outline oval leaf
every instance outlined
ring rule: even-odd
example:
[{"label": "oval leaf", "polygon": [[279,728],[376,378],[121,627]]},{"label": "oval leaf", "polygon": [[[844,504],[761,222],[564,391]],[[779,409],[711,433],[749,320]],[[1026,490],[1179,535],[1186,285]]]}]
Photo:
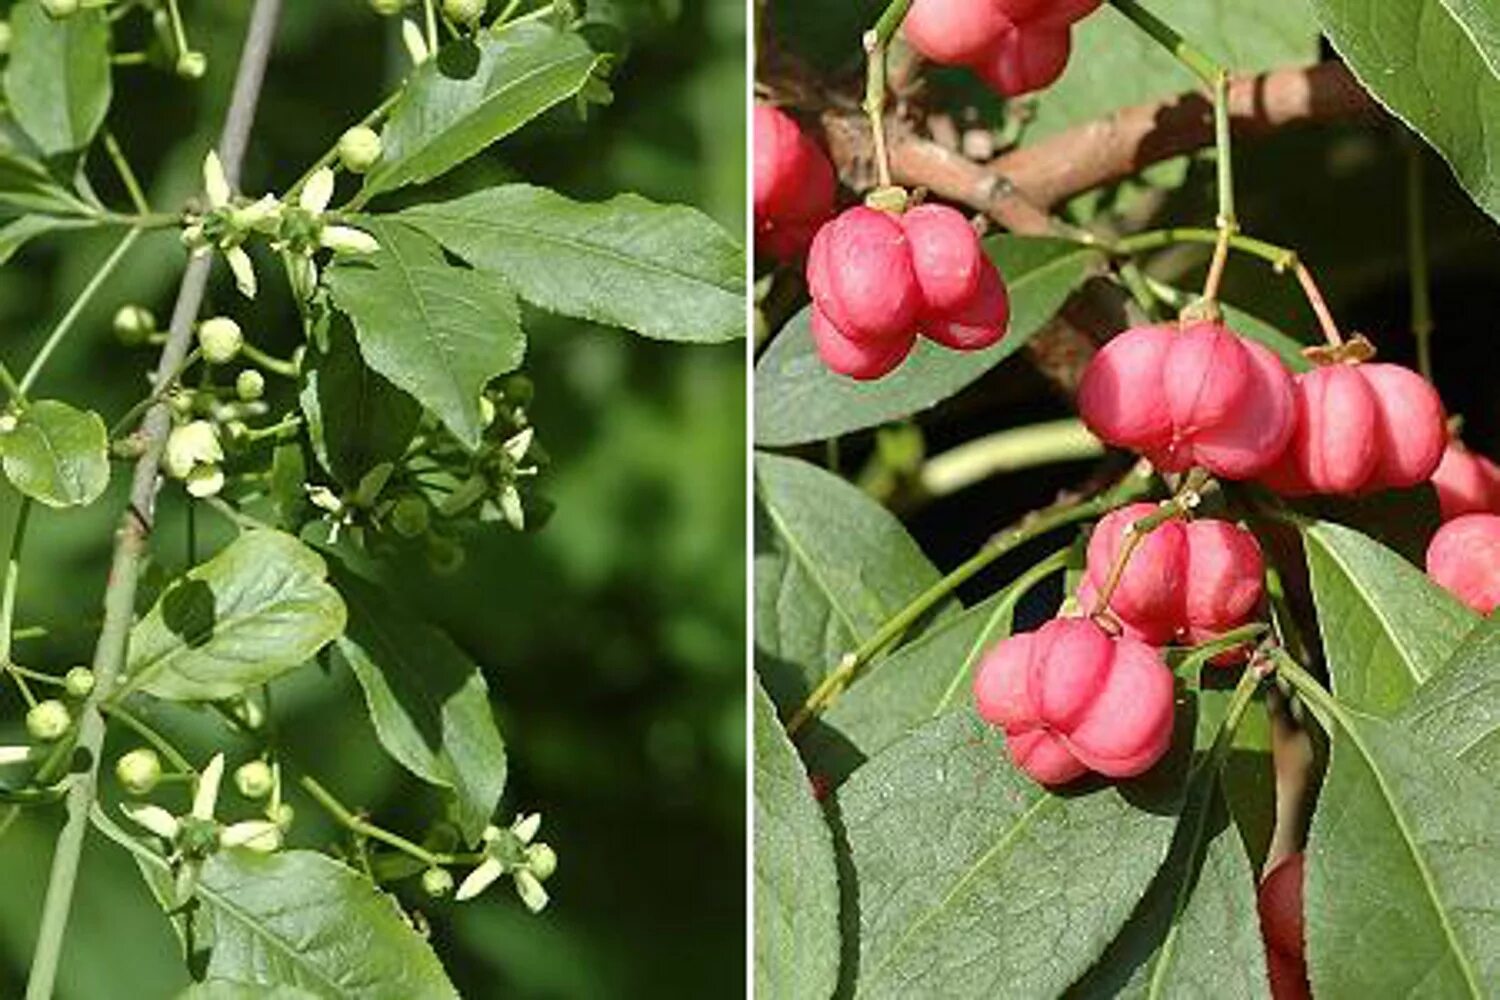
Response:
[{"label": "oval leaf", "polygon": [[492,187],[448,202],[415,206],[396,216],[431,236],[474,267],[502,275],[524,299],[551,312],[620,327],[662,340],[723,341],[744,337],[744,251],[710,219],[689,207],[659,205],[629,193],[598,204],[577,203],[546,189],[524,185]]},{"label": "oval leaf", "polygon": [[490,706],[488,687],[480,670],[446,634],[402,612],[388,601],[379,589],[346,569],[336,568],[333,577],[350,613],[346,634],[336,641],[336,650],[361,684],[379,742],[396,761],[423,780],[455,793],[460,829],[469,843],[476,842],[495,810],[505,786],[507,769],[504,745]]},{"label": "oval leaf", "polygon": [[1500,978],[1500,895],[1500,793],[1468,768],[1454,763],[1391,723],[1347,709],[1330,700],[1331,759],[1309,834],[1305,898],[1308,959],[1315,996],[1489,997]]},{"label": "oval leaf", "polygon": [[831,833],[813,796],[807,773],[777,718],[775,708],[757,684],[754,695],[755,905],[755,996],[791,1000],[824,1000],[833,994],[839,971],[839,898]]},{"label": "oval leaf", "polygon": [[[327,351],[312,347],[302,368],[306,376],[299,397],[313,450],[322,466],[347,488],[356,488],[364,475],[379,464],[400,458],[416,431],[422,411],[414,399],[365,365],[348,325],[339,319],[326,331]],[[296,494],[305,497],[300,479],[296,484]]]},{"label": "oval leaf", "polygon": [[1324,651],[1336,694],[1347,705],[1375,715],[1388,716],[1399,710],[1417,687],[1437,672],[1478,618],[1401,557],[1361,533],[1331,522],[1314,522],[1303,531],[1308,565]]},{"label": "oval leaf", "polygon": [[939,575],[893,515],[856,488],[837,477],[799,460],[763,454],[756,456],[755,599],[756,663],[763,684],[779,707],[798,705],[820,678],[881,625],[939,579]]},{"label": "oval leaf", "polygon": [[1465,0],[1311,0],[1311,5],[1331,43],[1370,94],[1439,150],[1474,201],[1493,217],[1500,220],[1500,67],[1495,60],[1494,12],[1491,5]]},{"label": "oval leaf", "polygon": [[480,33],[473,42],[454,42],[416,69],[382,131],[382,158],[366,179],[358,201],[414,183],[423,183],[439,176],[526,124],[543,112],[581,92],[600,60],[579,35],[532,21]]},{"label": "oval leaf", "polygon": [[102,494],[109,481],[108,432],[100,416],[92,411],[81,411],[58,401],[38,401],[19,413],[14,431],[0,439],[5,475],[20,492],[50,507],[62,508],[89,505]]},{"label": "oval leaf", "polygon": [[765,446],[783,446],[827,439],[918,413],[952,396],[1018,350],[1058,311],[1077,287],[1104,262],[1099,250],[1066,240],[1006,235],[987,240],[985,246],[1010,287],[1011,313],[1009,332],[999,343],[981,352],[954,352],[921,338],[912,354],[895,373],[877,381],[864,383],[831,373],[821,361],[810,338],[808,309],[789,321],[755,365],[755,443]]},{"label": "oval leaf", "polygon": [[1093,964],[1123,926],[1167,854],[1175,825],[1181,775],[1162,773],[1162,781],[1050,793],[1011,767],[1001,734],[965,708],[920,727],[855,773],[837,796],[854,866],[849,893],[857,899],[860,945],[857,993],[859,997],[990,996],[1057,996]]},{"label": "oval leaf", "polygon": [[345,258],[329,270],[327,280],[335,305],[352,319],[364,363],[434,412],[462,442],[472,448],[478,446],[484,427],[479,399],[484,386],[492,377],[515,369],[524,357],[525,341],[520,325],[518,302],[508,287],[497,277],[448,264],[436,242],[398,223],[375,227],[382,249],[359,259]]},{"label": "oval leaf", "polygon": [[1500,618],[1487,619],[1474,628],[1435,677],[1417,691],[1396,720],[1434,747],[1474,768],[1500,790]]},{"label": "oval leaf", "polygon": [[142,690],[161,698],[182,701],[216,700],[233,697],[304,663],[344,630],[346,609],[339,595],[325,580],[327,569],[321,557],[290,535],[268,529],[246,532],[203,565],[194,568],[168,588],[130,634],[127,690]]},{"label": "oval leaf", "polygon": [[65,18],[55,19],[45,14],[36,0],[23,0],[10,11],[11,41],[3,85],[11,114],[44,154],[51,156],[86,148],[103,122],[112,96],[109,23],[104,9],[82,9]]}]

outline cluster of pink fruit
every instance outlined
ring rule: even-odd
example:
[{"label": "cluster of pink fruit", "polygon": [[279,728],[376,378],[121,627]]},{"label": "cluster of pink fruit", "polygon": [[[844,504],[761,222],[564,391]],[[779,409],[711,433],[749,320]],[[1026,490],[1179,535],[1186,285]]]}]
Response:
[{"label": "cluster of pink fruit", "polygon": [[1426,554],[1426,567],[1430,577],[1479,614],[1489,614],[1500,606],[1500,468],[1484,456],[1471,452],[1456,440],[1449,444],[1433,480],[1445,524],[1433,537]]},{"label": "cluster of pink fruit", "polygon": [[1099,7],[1100,0],[916,0],[903,25],[909,43],[927,58],[940,64],[968,66],[997,93],[1011,97],[1045,88],[1061,76],[1070,55],[1072,25]]}]

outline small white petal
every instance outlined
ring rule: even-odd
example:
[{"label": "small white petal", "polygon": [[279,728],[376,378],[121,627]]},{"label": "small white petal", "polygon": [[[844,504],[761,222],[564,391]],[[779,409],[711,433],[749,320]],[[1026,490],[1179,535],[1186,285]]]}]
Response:
[{"label": "small white petal", "polygon": [[2,746],[0,750],[0,765],[6,765],[23,763],[30,759],[31,753],[31,746]]},{"label": "small white petal", "polygon": [[217,753],[207,764],[199,777],[195,791],[192,808],[192,816],[201,820],[212,820],[225,765],[224,753]]},{"label": "small white petal", "polygon": [[492,857],[486,857],[462,882],[455,893],[454,900],[461,902],[477,896],[497,880],[503,873],[503,867],[499,861]]},{"label": "small white petal", "polygon": [[344,226],[331,225],[323,227],[320,236],[320,242],[323,247],[333,250],[337,253],[367,254],[376,252],[381,248],[374,237],[360,229]]},{"label": "small white petal", "polygon": [[281,211],[281,204],[273,195],[265,195],[257,201],[235,210],[233,214],[234,224],[243,230],[274,228]]},{"label": "small white petal", "polygon": [[503,446],[506,453],[514,462],[520,462],[525,456],[529,450],[533,441],[535,432],[533,427],[527,427],[506,441]]},{"label": "small white petal", "polygon": [[326,210],[332,199],[335,188],[335,174],[330,168],[322,167],[311,176],[299,195],[299,206],[314,215],[320,215]]},{"label": "small white petal", "polygon": [[195,498],[202,499],[218,495],[225,485],[225,475],[218,465],[201,465],[194,468],[184,480],[186,491]]},{"label": "small white petal", "polygon": [[170,813],[162,807],[154,805],[139,805],[123,804],[121,807],[126,816],[139,825],[160,837],[173,841],[178,835],[180,828],[179,821]]},{"label": "small white petal", "polygon": [[414,65],[419,66],[429,59],[430,53],[421,29],[414,21],[408,19],[403,21],[402,30],[402,38],[408,54]]},{"label": "small white petal", "polygon": [[515,886],[518,894],[528,909],[533,913],[537,913],[546,907],[549,901],[549,896],[542,884],[528,869],[518,869],[515,873]]},{"label": "small white petal", "polygon": [[236,246],[224,250],[225,259],[234,275],[237,287],[241,294],[249,299],[255,299],[258,289],[258,283],[251,258],[242,247]]},{"label": "small white petal", "polygon": [[506,484],[500,494],[498,500],[501,511],[507,523],[516,531],[523,531],[525,527],[525,519],[524,506],[519,492],[513,484]]},{"label": "small white petal", "polygon": [[212,207],[218,209],[226,206],[232,201],[232,193],[221,160],[215,150],[210,150],[205,158],[203,166],[203,174],[206,192]]},{"label": "small white petal", "polygon": [[538,812],[519,816],[512,826],[512,833],[524,844],[529,844],[539,831],[541,824],[541,816]]},{"label": "small white petal", "polygon": [[226,848],[243,847],[262,853],[272,853],[281,847],[281,831],[276,823],[266,820],[251,820],[233,824],[221,830],[219,840],[221,846]]}]

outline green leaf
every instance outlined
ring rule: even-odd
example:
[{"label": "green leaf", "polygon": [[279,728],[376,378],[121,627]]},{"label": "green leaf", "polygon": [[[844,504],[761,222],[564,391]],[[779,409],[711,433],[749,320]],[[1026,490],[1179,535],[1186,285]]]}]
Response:
[{"label": "green leaf", "polygon": [[[1201,89],[1200,82],[1156,42],[1107,4],[1073,27],[1073,51],[1064,76],[1036,97],[1035,118],[1025,133],[1029,142],[1068,127],[1099,118],[1119,108]],[[1288,0],[1266,5],[1245,4],[1239,0],[1144,0],[1143,5],[1177,30],[1197,48],[1238,74],[1318,61],[1318,29],[1305,0]]]},{"label": "green leaf", "polygon": [[803,744],[804,754],[820,776],[837,786],[856,768],[917,725],[970,701],[974,666],[990,647],[1011,633],[1016,604],[1042,580],[1059,572],[1068,553],[1062,552],[1044,560],[988,600],[931,628],[925,634],[872,665],[807,732]]},{"label": "green leaf", "polygon": [[1500,790],[1500,618],[1489,618],[1477,625],[1461,643],[1441,670],[1415,693],[1396,721],[1437,749],[1471,766]]},{"label": "green leaf", "polygon": [[487,684],[477,666],[445,633],[413,618],[389,602],[378,588],[349,571],[335,565],[333,579],[349,610],[347,633],[336,640],[335,649],[361,684],[379,742],[396,761],[421,779],[455,793],[460,828],[467,842],[475,843],[498,805],[507,775],[505,748],[491,709]]},{"label": "green leaf", "polygon": [[30,241],[40,236],[63,230],[92,228],[94,223],[87,220],[60,218],[42,215],[25,215],[10,222],[0,229],[0,267],[6,263]]},{"label": "green leaf", "polygon": [[1246,310],[1221,302],[1220,309],[1225,323],[1238,333],[1271,349],[1293,373],[1310,370],[1312,364],[1301,351],[1307,345]]},{"label": "green leaf", "polygon": [[61,508],[89,505],[101,495],[109,482],[108,432],[100,416],[92,411],[81,411],[61,402],[46,400],[31,404],[17,416],[16,429],[0,438],[5,475],[20,492],[50,507]]},{"label": "green leaf", "polygon": [[809,310],[805,310],[785,326],[758,361],[755,372],[755,439],[761,446],[784,446],[826,439],[919,413],[956,394],[1019,349],[1058,311],[1077,287],[1104,262],[1099,250],[1066,240],[1006,235],[987,240],[985,246],[1008,285],[1012,307],[1008,334],[997,344],[981,352],[956,352],[921,339],[912,354],[895,373],[875,382],[862,383],[830,372],[818,357],[809,332]]},{"label": "green leaf", "polygon": [[77,214],[90,212],[91,208],[57,183],[43,165],[12,151],[0,151],[0,204],[17,211],[44,214]]},{"label": "green leaf", "polygon": [[940,578],[938,573],[890,512],[844,481],[800,460],[759,453],[756,457],[755,592],[756,664],[761,680],[773,700],[784,708],[801,703],[814,685],[846,654]]},{"label": "green leaf", "polygon": [[1426,746],[1401,727],[1346,708],[1329,698],[1324,713],[1332,744],[1330,763],[1309,833],[1305,895],[1306,936],[1313,991],[1317,996],[1491,996],[1500,976],[1500,894],[1500,793],[1474,772]]},{"label": "green leaf", "polygon": [[176,995],[176,1000],[316,1000],[319,994],[295,987],[281,985],[271,987],[221,979],[194,984]]},{"label": "green leaf", "polygon": [[1346,705],[1375,715],[1388,716],[1399,710],[1415,689],[1435,673],[1477,621],[1477,617],[1400,556],[1357,531],[1331,522],[1315,522],[1303,530],[1312,589],[1326,658],[1336,694]]},{"label": "green leaf", "polygon": [[1474,0],[1311,0],[1311,5],[1331,43],[1362,84],[1387,109],[1410,126],[1442,154],[1474,201],[1494,218],[1500,217],[1500,108],[1500,69],[1495,60],[1494,34],[1483,23],[1493,26],[1495,11]]},{"label": "green leaf", "polygon": [[1415,566],[1424,566],[1426,550],[1433,536],[1442,524],[1441,511],[1436,492],[1429,482],[1414,487],[1383,490],[1368,495],[1355,497],[1316,495],[1291,499],[1286,503],[1295,512],[1317,520],[1333,522],[1355,530],[1380,543]]},{"label": "green leaf", "polygon": [[599,58],[579,35],[534,22],[480,33],[473,43],[453,42],[415,70],[382,131],[382,159],[368,175],[358,201],[411,184],[429,182],[513,132],[547,110],[579,93],[597,68]]},{"label": "green leaf", "polygon": [[307,375],[299,398],[317,461],[346,487],[353,489],[372,467],[401,457],[416,430],[422,411],[414,399],[365,365],[347,325],[337,321],[327,332],[327,352],[311,348],[304,369]]},{"label": "green leaf", "polygon": [[1029,996],[1056,996],[1092,966],[1125,923],[1166,856],[1176,822],[1182,779],[1175,766],[1159,768],[1149,780],[1110,786],[1082,786],[1051,794],[1011,766],[999,731],[983,724],[971,710],[958,710],[921,727],[858,770],[838,794],[838,805],[850,848],[859,924],[858,996],[866,998]]},{"label": "green leaf", "polygon": [[362,356],[368,366],[435,413],[466,446],[477,447],[484,428],[479,400],[483,387],[492,377],[516,369],[524,356],[525,344],[515,296],[498,277],[447,264],[440,247],[427,237],[397,223],[374,227],[381,244],[380,252],[355,259],[346,257],[329,270],[327,280],[335,305],[352,319]]},{"label": "green leaf", "polygon": [[839,924],[839,895],[831,835],[796,751],[783,730],[770,699],[757,684],[754,695],[755,903],[755,996],[783,1000],[824,1000],[832,995],[838,978],[840,951]]},{"label": "green leaf", "polygon": [[501,274],[525,300],[551,312],[624,328],[657,339],[708,342],[731,340],[745,336],[744,250],[709,218],[689,207],[659,205],[631,193],[598,204],[577,203],[547,189],[518,184],[490,188],[446,202],[416,206],[396,216],[431,236],[476,268]]},{"label": "green leaf", "polygon": [[247,531],[210,560],[194,568],[164,592],[149,613],[136,624],[130,636],[127,687],[170,700],[203,701],[230,698],[302,664],[343,631],[346,611],[337,591],[326,582],[327,568],[321,557],[289,534],[268,530]]},{"label": "green leaf", "polygon": [[111,100],[110,30],[106,12],[100,9],[83,9],[64,19],[49,18],[36,0],[23,0],[10,11],[11,39],[3,86],[11,115],[47,156],[77,151],[89,145],[104,120]]}]

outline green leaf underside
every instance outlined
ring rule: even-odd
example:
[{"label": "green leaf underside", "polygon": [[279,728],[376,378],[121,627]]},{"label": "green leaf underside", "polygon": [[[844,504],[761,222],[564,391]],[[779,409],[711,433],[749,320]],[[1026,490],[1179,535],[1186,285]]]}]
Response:
[{"label": "green leaf underside", "polygon": [[108,432],[100,416],[92,411],[81,411],[61,402],[45,400],[33,403],[20,413],[14,430],[0,439],[4,470],[7,478],[22,493],[50,507],[63,508],[89,505],[102,494],[109,482]]},{"label": "green leaf underside", "polygon": [[440,55],[417,68],[382,131],[382,158],[366,179],[361,199],[436,178],[528,123],[550,108],[578,94],[590,77],[600,60],[579,35],[535,22],[480,33],[475,42],[477,49],[466,43],[450,43]]},{"label": "green leaf underside", "polygon": [[490,188],[446,202],[415,206],[396,217],[427,233],[474,267],[502,275],[525,300],[549,311],[627,329],[656,339],[713,342],[742,338],[745,330],[744,250],[707,216],[688,207],[659,205],[631,193],[593,204],[572,201],[547,189],[517,184]]},{"label": "green leaf underside", "polygon": [[1474,768],[1500,790],[1500,618],[1489,618],[1473,629],[1439,672],[1415,694],[1396,720],[1434,747]]},{"label": "green leaf underside", "polygon": [[165,699],[183,701],[217,700],[236,696],[304,663],[344,630],[346,612],[341,598],[326,581],[327,569],[321,557],[290,535],[270,530],[247,531],[210,560],[194,568],[165,591],[148,614],[131,631],[127,685]]},{"label": "green leaf underside", "polygon": [[1008,286],[1011,306],[1010,330],[998,344],[979,352],[956,352],[921,338],[911,356],[892,374],[874,382],[860,382],[830,372],[818,357],[809,332],[810,313],[806,309],[787,324],[758,361],[755,373],[755,440],[760,446],[784,446],[826,439],[919,413],[954,395],[1021,348],[1055,314],[1084,279],[1101,267],[1104,259],[1097,249],[1066,240],[1005,235],[984,241]]},{"label": "green leaf underside", "polygon": [[759,453],[756,457],[755,618],[757,672],[774,702],[785,711],[802,702],[813,686],[848,652],[939,579],[939,575],[894,516],[854,486],[801,460]]},{"label": "green leaf underside", "polygon": [[446,634],[394,608],[378,588],[349,571],[334,566],[333,578],[347,605],[350,617],[345,635],[336,640],[335,648],[361,684],[379,742],[393,758],[417,777],[455,793],[460,827],[467,843],[475,843],[497,807],[507,776],[505,748],[490,706],[488,688],[481,671]]},{"label": "green leaf underside", "polygon": [[1306,914],[1308,957],[1315,996],[1489,996],[1500,976],[1500,794],[1473,771],[1436,752],[1397,725],[1341,707],[1333,719],[1331,763],[1312,822],[1307,852]]},{"label": "green leaf underside", "polygon": [[[95,224],[89,220],[59,218],[42,215],[25,215],[10,222],[0,229],[0,266],[4,265],[32,240],[51,233],[73,229],[90,228]],[[0,193],[0,201],[5,196]]]},{"label": "green leaf underside", "polygon": [[922,726],[854,773],[837,797],[854,869],[845,896],[856,900],[860,933],[857,995],[867,997],[1057,995],[1090,967],[1120,930],[1166,856],[1175,826],[1180,780],[1070,789],[1064,795],[1051,794],[1011,767],[1000,733],[961,709]]},{"label": "green leaf underside", "polygon": [[755,996],[783,1000],[824,1000],[832,994],[840,971],[839,896],[831,836],[800,759],[779,723],[773,704],[757,684],[754,694],[755,920]]},{"label": "green leaf underside", "polygon": [[1041,578],[1059,572],[1058,557],[1052,556],[982,603],[932,627],[925,634],[870,666],[807,732],[802,744],[804,756],[816,767],[820,776],[838,785],[853,769],[888,746],[914,726],[970,702],[973,671],[982,655],[1001,639],[1011,634],[1015,605]]},{"label": "green leaf underside", "polygon": [[491,378],[518,368],[526,347],[514,294],[498,276],[449,265],[435,242],[408,227],[389,223],[372,226],[382,244],[379,253],[341,261],[329,270],[327,278],[334,304],[352,319],[363,358],[368,366],[431,410],[469,447],[477,447],[484,428],[479,399],[483,387]]},{"label": "green leaf underside", "polygon": [[[1441,153],[1473,200],[1492,217],[1500,218],[1500,72],[1496,66],[1492,6],[1473,0],[1309,0],[1329,40],[1365,88],[1391,112],[1409,125]],[[1488,28],[1474,14],[1483,9]]]},{"label": "green leaf underside", "polygon": [[320,464],[347,488],[356,488],[363,476],[378,464],[400,458],[415,432],[422,412],[419,403],[364,364],[351,331],[345,323],[335,322],[328,331],[328,351],[310,349],[300,401],[307,423],[309,439]]},{"label": "green leaf underside", "polygon": [[[378,890],[366,877],[321,853],[294,849],[266,856],[235,848],[215,854],[204,863],[196,889],[195,944],[210,949],[200,991],[215,983],[214,991],[182,994],[195,999],[227,1000],[242,995],[295,1000],[307,995],[334,1000],[456,1000],[458,995],[425,938],[408,921],[393,898]],[[96,807],[91,817],[96,828],[131,853],[150,882],[154,872],[164,885],[172,878],[169,862],[142,844]],[[231,985],[259,990],[252,994],[229,992]]]},{"label": "green leaf underside", "polygon": [[74,214],[89,210],[89,206],[84,204],[58,184],[43,165],[12,151],[0,151],[0,204],[20,212],[34,212],[42,214]]},{"label": "green leaf underside", "polygon": [[87,8],[61,20],[49,17],[35,0],[24,0],[10,11],[11,42],[3,86],[11,115],[44,154],[50,156],[81,150],[89,144],[103,122],[111,100],[110,29],[105,11]]},{"label": "green leaf underside", "polygon": [[1435,674],[1478,618],[1401,557],[1359,532],[1331,522],[1317,522],[1303,530],[1307,559],[1325,654],[1336,694],[1348,706],[1383,717],[1396,713],[1419,685]]}]

